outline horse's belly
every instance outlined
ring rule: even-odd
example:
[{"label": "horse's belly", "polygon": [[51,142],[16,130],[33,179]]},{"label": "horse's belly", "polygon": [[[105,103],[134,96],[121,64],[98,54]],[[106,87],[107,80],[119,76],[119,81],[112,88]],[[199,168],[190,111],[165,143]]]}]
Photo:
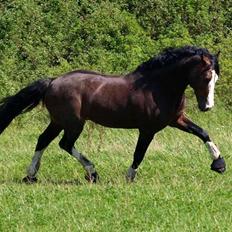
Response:
[{"label": "horse's belly", "polygon": [[94,114],[91,114],[86,117],[87,120],[90,120],[96,123],[106,127],[117,128],[138,128],[139,126],[137,121],[134,117],[129,114],[121,112],[112,112],[107,110],[105,110],[100,111],[95,111]]}]

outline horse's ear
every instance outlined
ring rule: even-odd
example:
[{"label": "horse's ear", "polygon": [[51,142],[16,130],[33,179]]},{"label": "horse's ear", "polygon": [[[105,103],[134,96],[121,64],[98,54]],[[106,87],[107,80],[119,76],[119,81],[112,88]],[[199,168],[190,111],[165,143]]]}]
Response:
[{"label": "horse's ear", "polygon": [[206,66],[210,66],[211,64],[210,59],[206,56],[202,54],[201,56],[201,60],[204,65]]},{"label": "horse's ear", "polygon": [[218,59],[221,52],[220,50],[219,50],[216,55],[217,59]]}]

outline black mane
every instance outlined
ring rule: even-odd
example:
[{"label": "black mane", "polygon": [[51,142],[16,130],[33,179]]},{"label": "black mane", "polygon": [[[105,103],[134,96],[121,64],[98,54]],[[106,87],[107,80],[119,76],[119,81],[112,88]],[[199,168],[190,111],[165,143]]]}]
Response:
[{"label": "black mane", "polygon": [[163,50],[160,54],[152,58],[138,66],[136,70],[134,72],[144,73],[155,69],[160,69],[166,66],[170,65],[175,64],[181,60],[182,59],[197,55],[204,55],[210,58],[212,61],[216,72],[219,74],[219,70],[217,58],[216,56],[211,54],[207,49],[203,48],[199,48],[195,46],[183,46],[185,47],[175,48],[167,48]]}]

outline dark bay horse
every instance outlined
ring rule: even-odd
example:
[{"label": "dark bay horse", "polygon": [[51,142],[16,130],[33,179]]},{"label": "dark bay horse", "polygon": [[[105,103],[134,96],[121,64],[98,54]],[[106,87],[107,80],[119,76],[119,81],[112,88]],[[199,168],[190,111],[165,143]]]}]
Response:
[{"label": "dark bay horse", "polygon": [[195,93],[200,111],[206,111],[214,106],[214,87],[219,75],[218,55],[213,55],[206,49],[190,46],[165,49],[163,52],[138,66],[133,72],[123,76],[110,76],[90,71],[74,71],[53,79],[45,79],[36,81],[14,95],[3,99],[0,106],[0,134],[16,116],[35,107],[42,101],[49,112],[51,120],[45,131],[39,136],[32,162],[28,168],[27,175],[23,180],[29,183],[37,182],[36,175],[39,169],[42,155],[45,149],[54,138],[63,130],[64,134],[58,145],[77,159],[86,170],[88,180],[95,183],[98,177],[93,163],[75,149],[74,144],[80,135],[87,120],[109,127],[116,128],[139,129],[139,136],[132,164],[129,168],[127,174],[127,179],[132,182],[136,175],[136,171],[144,157],[146,151],[155,134],[167,126],[174,127],[197,136],[206,144],[213,160],[211,169],[222,174],[226,167],[225,162],[218,149],[211,140],[207,132],[195,124],[184,115],[185,100],[184,91],[189,84]]}]

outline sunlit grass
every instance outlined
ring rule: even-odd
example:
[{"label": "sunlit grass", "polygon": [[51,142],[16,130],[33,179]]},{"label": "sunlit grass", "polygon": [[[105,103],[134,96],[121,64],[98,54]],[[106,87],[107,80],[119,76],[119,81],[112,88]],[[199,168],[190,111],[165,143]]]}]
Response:
[{"label": "sunlit grass", "polygon": [[16,120],[2,135],[0,139],[0,231],[166,231],[231,231],[232,215],[232,191],[231,170],[232,116],[231,112],[217,106],[213,111],[202,114],[198,112],[189,112],[188,115],[196,122],[208,131],[213,140],[217,144],[226,160],[228,169],[224,175],[220,175],[210,170],[211,159],[204,145],[198,138],[169,127],[157,134],[149,149],[143,162],[140,167],[135,183],[129,185],[125,180],[125,174],[128,167],[131,163],[138,134],[137,130],[120,130],[106,129],[88,124],[76,145],[78,149],[94,162],[100,176],[100,182],[95,185],[88,184],[84,178],[84,172],[80,164],[71,156],[59,149],[58,144],[61,135],[52,143],[44,154],[40,171],[38,175],[39,182],[32,186],[21,183],[22,176],[24,177],[26,168],[30,162],[38,136],[46,127],[46,118],[43,112],[36,110]]}]

